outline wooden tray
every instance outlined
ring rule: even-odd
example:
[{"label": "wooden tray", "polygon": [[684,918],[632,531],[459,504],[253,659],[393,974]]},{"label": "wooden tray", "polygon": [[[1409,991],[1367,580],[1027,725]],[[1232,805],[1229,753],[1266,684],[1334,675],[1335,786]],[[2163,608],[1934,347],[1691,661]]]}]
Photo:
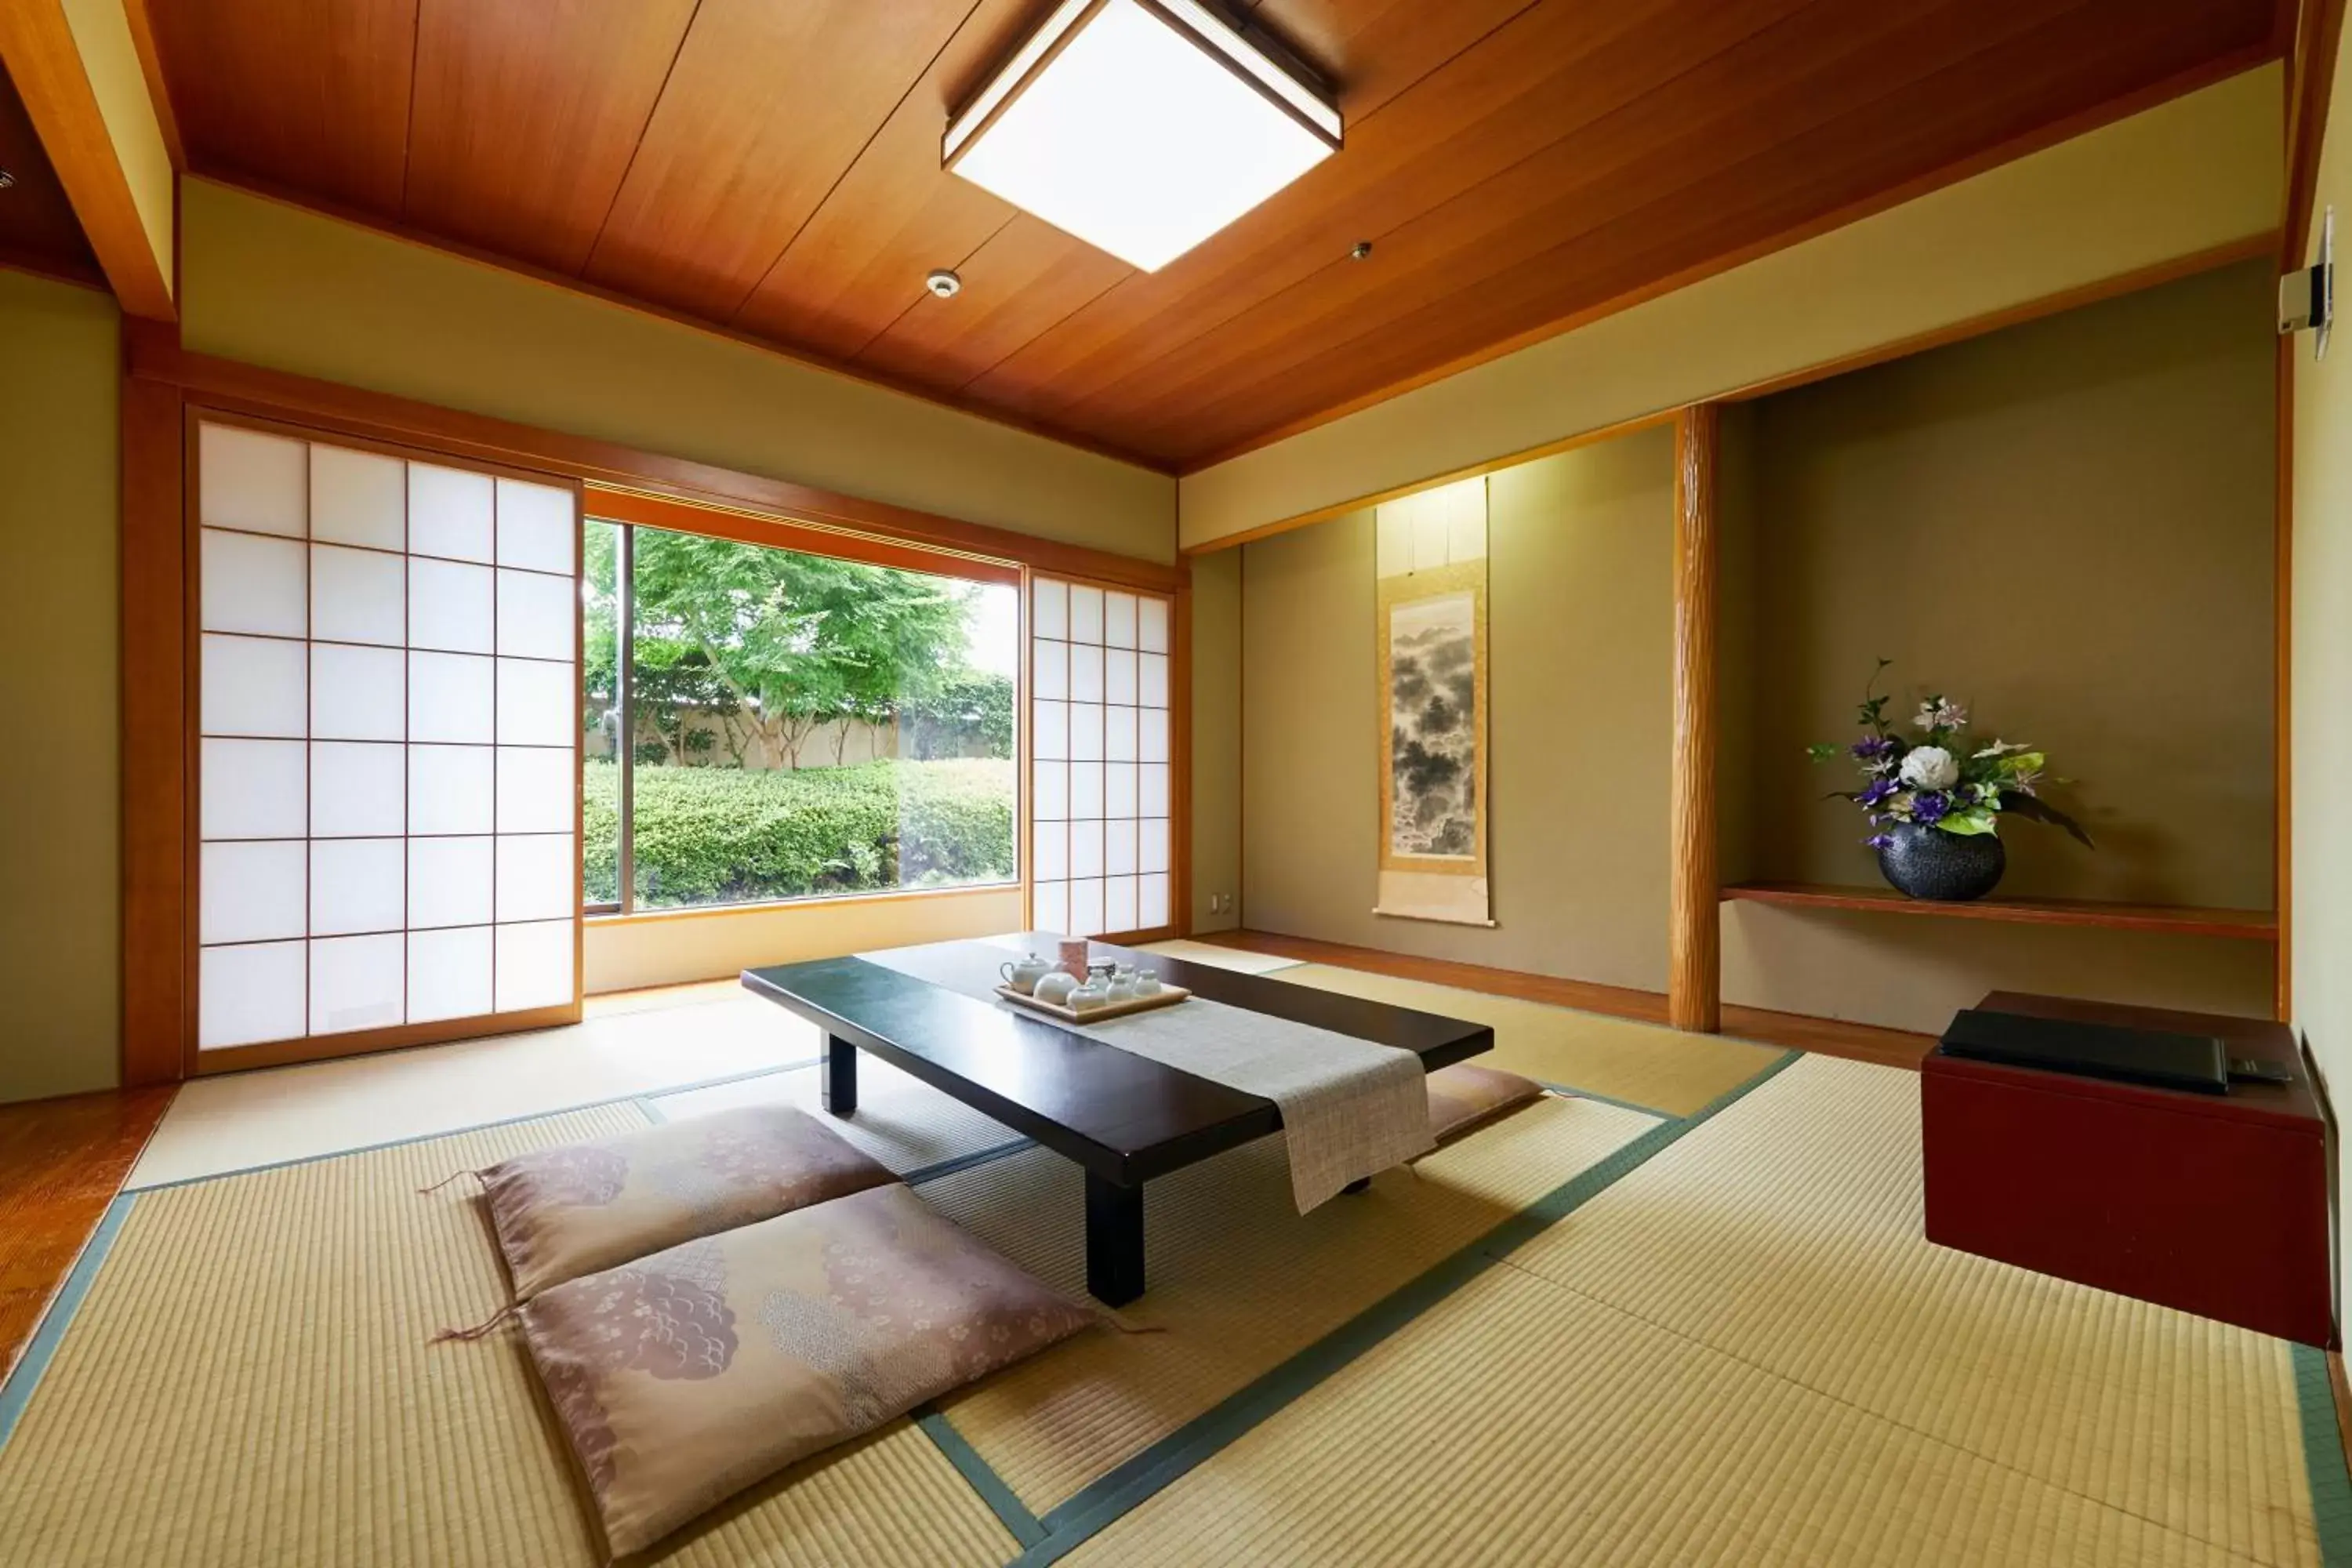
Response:
[{"label": "wooden tray", "polygon": [[1172,1005],[1191,997],[1190,990],[1163,983],[1160,991],[1154,995],[1112,1003],[1080,1012],[1066,1006],[1048,1004],[1003,984],[996,988],[998,994],[1014,1005],[1060,1021],[1074,1023],[1091,1023]]}]

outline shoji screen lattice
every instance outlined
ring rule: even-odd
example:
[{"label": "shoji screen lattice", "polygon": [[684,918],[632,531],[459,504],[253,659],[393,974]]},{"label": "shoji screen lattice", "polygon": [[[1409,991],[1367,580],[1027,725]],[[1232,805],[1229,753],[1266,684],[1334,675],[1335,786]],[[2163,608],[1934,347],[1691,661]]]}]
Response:
[{"label": "shoji screen lattice", "polygon": [[1156,931],[1169,924],[1171,898],[1170,601],[1157,597],[1034,576],[1032,596],[1032,832],[1033,923],[1039,929],[1078,936]]},{"label": "shoji screen lattice", "polygon": [[198,432],[198,1047],[210,1050],[436,1023],[449,1026],[577,1002],[579,691],[576,494],[566,489],[208,421]]}]

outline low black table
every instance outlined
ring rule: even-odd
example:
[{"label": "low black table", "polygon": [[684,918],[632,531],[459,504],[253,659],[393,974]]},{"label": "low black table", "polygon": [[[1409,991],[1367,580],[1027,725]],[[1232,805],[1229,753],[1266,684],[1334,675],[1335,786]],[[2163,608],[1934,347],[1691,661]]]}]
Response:
[{"label": "low black table", "polygon": [[[834,1116],[847,1117],[856,1110],[856,1052],[863,1049],[1085,1168],[1088,1289],[1114,1307],[1144,1290],[1143,1183],[1281,1129],[1276,1103],[1108,1045],[1060,1026],[851,956],[744,971],[742,984],[825,1031],[823,1103]],[[1143,962],[1199,997],[1418,1054],[1427,1072],[1492,1048],[1491,1027],[1255,975],[1095,943],[1096,957]],[[1036,932],[1024,945],[1050,955],[1059,938]]]}]

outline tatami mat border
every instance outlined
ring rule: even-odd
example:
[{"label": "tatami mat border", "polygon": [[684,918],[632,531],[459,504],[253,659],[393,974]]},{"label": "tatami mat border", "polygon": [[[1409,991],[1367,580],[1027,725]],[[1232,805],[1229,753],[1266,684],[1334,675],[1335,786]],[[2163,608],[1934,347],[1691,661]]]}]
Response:
[{"label": "tatami mat border", "polygon": [[2352,1565],[2352,1477],[2336,1417],[2326,1352],[2298,1343],[2291,1345],[2299,1413],[2315,1525],[2324,1564]]},{"label": "tatami mat border", "polygon": [[918,1185],[946,1177],[1020,1152],[1032,1146],[1033,1141],[1024,1137],[945,1159],[905,1173],[901,1179],[909,1185]]},{"label": "tatami mat border", "polygon": [[34,1335],[0,1390],[0,1447],[5,1447],[52,1357],[102,1265],[138,1195],[125,1191],[112,1199],[55,1297],[51,1300]]},{"label": "tatami mat border", "polygon": [[1538,1083],[1547,1090],[1559,1097],[1587,1100],[1659,1119],[1669,1122],[1696,1119],[1710,1112],[1705,1109],[1688,1118],[1679,1117],[1673,1112],[1631,1100],[1567,1085],[1538,1079]]},{"label": "tatami mat border", "polygon": [[812,1057],[651,1091],[643,1090],[534,1110],[522,1114],[419,1133],[409,1136],[161,1182],[126,1185],[125,1192],[155,1192],[311,1163],[583,1111],[633,1101],[656,1123],[667,1119],[646,1101],[815,1067],[823,1058]]},{"label": "tatami mat border", "polygon": [[1015,1493],[935,1406],[927,1404],[913,1413],[918,1425],[971,1488],[984,1500],[1022,1548],[1032,1548],[1045,1539],[1045,1527]]},{"label": "tatami mat border", "polygon": [[[1633,1170],[1800,1059],[1802,1052],[1784,1051],[1761,1070],[1686,1118],[1666,1118],[1571,1180],[1538,1199],[1330,1333],[1087,1487],[1043,1517],[1045,1536],[1013,1559],[1011,1568],[1034,1568],[1054,1563],[1361,1355]],[[993,1486],[1005,1484],[990,1470]]]}]

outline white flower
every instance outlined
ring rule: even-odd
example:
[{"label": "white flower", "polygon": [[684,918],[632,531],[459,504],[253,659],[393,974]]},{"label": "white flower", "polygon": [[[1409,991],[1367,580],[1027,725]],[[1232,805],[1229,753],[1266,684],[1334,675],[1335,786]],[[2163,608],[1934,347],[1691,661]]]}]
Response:
[{"label": "white flower", "polygon": [[1992,743],[1974,752],[1976,758],[1997,758],[2010,754],[2024,752],[2033,749],[2031,743],[2013,743],[1997,740]]},{"label": "white flower", "polygon": [[1913,749],[1905,756],[1900,775],[1904,783],[1917,790],[1938,791],[1948,789],[1958,782],[1959,775],[1958,764],[1948,751],[1937,746],[1923,746]]},{"label": "white flower", "polygon": [[1939,729],[1958,730],[1965,728],[1969,721],[1968,710],[1964,706],[1941,696],[1922,702],[1914,721],[1918,729],[1929,731]]}]

